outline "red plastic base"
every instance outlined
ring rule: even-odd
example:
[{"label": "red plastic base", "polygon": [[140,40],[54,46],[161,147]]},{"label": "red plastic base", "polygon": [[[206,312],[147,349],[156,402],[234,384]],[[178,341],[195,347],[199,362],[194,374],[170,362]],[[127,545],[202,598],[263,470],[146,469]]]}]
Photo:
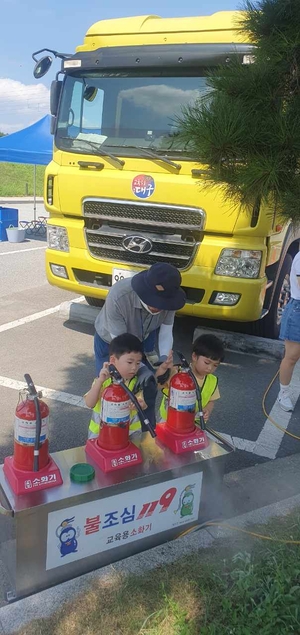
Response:
[{"label": "red plastic base", "polygon": [[63,481],[58,467],[52,458],[50,456],[48,465],[38,472],[30,471],[25,471],[14,468],[13,456],[4,458],[4,473],[14,493],[18,495],[23,494],[27,494],[34,491],[39,491],[44,489],[61,485]]},{"label": "red plastic base", "polygon": [[176,454],[181,454],[187,452],[199,450],[208,446],[208,440],[206,432],[195,426],[195,430],[191,433],[183,435],[174,433],[167,427],[166,423],[156,425],[156,433],[159,440]]},{"label": "red plastic base", "polygon": [[104,473],[110,472],[127,467],[143,463],[142,456],[140,450],[131,442],[129,442],[125,449],[114,451],[110,451],[100,448],[97,443],[97,439],[91,439],[87,441],[85,450],[86,452],[100,468]]}]

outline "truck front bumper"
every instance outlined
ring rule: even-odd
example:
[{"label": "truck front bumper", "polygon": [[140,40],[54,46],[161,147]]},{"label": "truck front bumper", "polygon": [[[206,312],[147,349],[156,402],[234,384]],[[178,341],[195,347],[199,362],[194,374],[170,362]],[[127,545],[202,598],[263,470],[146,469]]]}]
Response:
[{"label": "truck front bumper", "polygon": [[[182,272],[182,285],[186,292],[187,298],[187,303],[180,313],[209,319],[240,321],[254,321],[261,317],[267,281],[266,276],[256,279],[234,278],[215,275],[212,268],[194,265],[187,271]],[[97,298],[104,299],[112,285],[114,268],[139,272],[139,268],[125,266],[126,264],[97,261],[89,255],[85,249],[72,248],[71,252],[66,253],[50,249],[46,249],[46,272],[49,283],[81,295]],[[235,305],[215,304],[216,293],[236,294],[238,297]],[[65,277],[53,274],[53,265],[57,273],[57,266],[64,269],[59,270]]]}]

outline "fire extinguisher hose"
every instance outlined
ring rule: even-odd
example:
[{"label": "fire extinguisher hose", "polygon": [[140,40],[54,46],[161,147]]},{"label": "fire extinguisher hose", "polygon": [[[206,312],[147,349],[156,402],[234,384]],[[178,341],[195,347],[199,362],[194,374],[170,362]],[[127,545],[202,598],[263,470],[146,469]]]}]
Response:
[{"label": "fire extinguisher hose", "polygon": [[41,430],[41,419],[40,406],[38,398],[38,394],[31,378],[30,374],[25,374],[24,378],[28,386],[29,393],[32,397],[35,405],[36,415],[36,430],[35,437],[34,454],[33,471],[38,473],[39,469],[39,450]]},{"label": "fire extinguisher hose", "polygon": [[120,374],[112,363],[109,366],[109,371],[111,375],[125,391],[136,408],[139,415],[141,421],[143,422],[153,438],[157,436],[155,431],[150,422],[144,415],[143,411],[138,401],[132,391],[127,387]]}]

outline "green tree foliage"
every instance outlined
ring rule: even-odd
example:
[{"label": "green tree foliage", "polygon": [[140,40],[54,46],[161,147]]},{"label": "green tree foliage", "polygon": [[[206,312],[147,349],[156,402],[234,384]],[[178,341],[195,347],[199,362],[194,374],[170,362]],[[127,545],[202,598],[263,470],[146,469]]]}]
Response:
[{"label": "green tree foliage", "polygon": [[245,65],[237,55],[227,64],[214,70],[208,78],[209,93],[193,105],[185,108],[180,119],[181,135],[195,154],[198,162],[208,164],[207,183],[208,187],[221,185],[226,197],[230,197],[234,203],[251,210],[259,204],[266,204],[270,209],[278,211],[281,216],[299,223],[300,219],[300,175],[299,171],[300,149],[300,0],[262,0],[254,2],[246,0],[238,25],[240,41],[250,41],[254,46],[254,63]]}]

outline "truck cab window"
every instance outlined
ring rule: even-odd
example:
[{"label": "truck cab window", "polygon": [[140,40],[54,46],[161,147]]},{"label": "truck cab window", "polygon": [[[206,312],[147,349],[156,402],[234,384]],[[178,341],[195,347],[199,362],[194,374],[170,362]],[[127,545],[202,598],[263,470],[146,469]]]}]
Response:
[{"label": "truck cab window", "polygon": [[56,143],[59,148],[77,152],[86,151],[86,148],[80,151],[78,143],[72,147],[71,139],[84,139],[116,148],[120,151],[126,147],[137,148],[151,145],[154,149],[168,151],[176,129],[176,117],[181,114],[182,108],[193,102],[208,91],[205,76],[192,76],[171,75],[169,70],[169,75],[162,74],[158,76],[114,73],[97,73],[90,77],[82,77],[66,76],[59,116]]},{"label": "truck cab window", "polygon": [[70,139],[79,137],[77,135],[93,134],[97,135],[101,133],[103,106],[104,91],[90,84],[86,84],[81,78],[73,80],[69,89],[63,93],[62,103],[58,125],[58,137],[63,136],[69,137]]}]

